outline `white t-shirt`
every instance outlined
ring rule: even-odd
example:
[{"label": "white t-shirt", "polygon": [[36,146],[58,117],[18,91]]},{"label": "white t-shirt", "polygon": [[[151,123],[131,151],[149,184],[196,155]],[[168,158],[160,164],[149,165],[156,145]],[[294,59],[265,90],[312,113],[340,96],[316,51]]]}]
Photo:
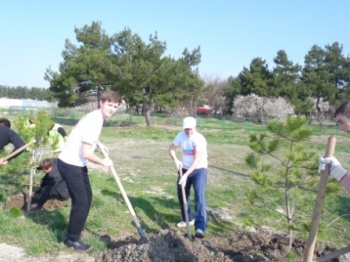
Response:
[{"label": "white t-shirt", "polygon": [[82,157],[82,146],[83,142],[91,144],[95,150],[102,128],[104,119],[101,111],[97,109],[89,113],[82,118],[74,127],[68,137],[67,142],[63,145],[62,150],[58,158],[66,163],[77,166],[85,166],[88,160]]},{"label": "white t-shirt", "polygon": [[203,168],[207,168],[208,166],[207,155],[207,144],[206,140],[203,135],[195,131],[192,137],[190,138],[186,135],[184,131],[178,133],[173,142],[174,146],[181,146],[182,152],[182,160],[183,168],[188,169],[192,164],[195,158],[195,154],[196,152],[200,152],[202,153],[202,157],[196,168],[196,169]]}]

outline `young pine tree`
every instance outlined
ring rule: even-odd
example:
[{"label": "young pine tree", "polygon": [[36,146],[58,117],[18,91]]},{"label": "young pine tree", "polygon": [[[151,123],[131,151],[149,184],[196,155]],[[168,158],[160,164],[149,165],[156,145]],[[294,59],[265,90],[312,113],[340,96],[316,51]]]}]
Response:
[{"label": "young pine tree", "polygon": [[299,226],[309,221],[309,212],[305,211],[306,205],[310,208],[310,201],[305,201],[310,198],[310,194],[306,189],[315,189],[318,181],[317,166],[317,160],[318,155],[310,149],[310,138],[312,134],[312,129],[308,126],[306,118],[289,116],[284,124],[274,119],[268,123],[268,127],[269,133],[261,134],[254,134],[250,135],[250,148],[254,151],[246,157],[246,163],[255,170],[251,173],[251,178],[257,186],[246,194],[250,202],[277,212],[285,218],[286,226],[288,233],[289,247],[291,248],[294,239],[293,230],[303,229]]},{"label": "young pine tree", "polygon": [[[41,150],[48,144],[49,138],[48,132],[54,123],[46,111],[40,110],[35,117],[33,113],[20,115],[14,121],[14,128],[24,142],[26,144],[34,139],[37,141],[24,152],[12,160],[0,169],[0,176],[1,180],[0,185],[0,205],[4,205],[9,196],[14,195],[20,192],[25,193],[28,183],[29,176],[28,176],[37,165],[40,160],[38,153],[41,154]],[[29,123],[29,118],[35,121],[35,125]],[[2,155],[6,155],[11,152],[2,152]]]}]

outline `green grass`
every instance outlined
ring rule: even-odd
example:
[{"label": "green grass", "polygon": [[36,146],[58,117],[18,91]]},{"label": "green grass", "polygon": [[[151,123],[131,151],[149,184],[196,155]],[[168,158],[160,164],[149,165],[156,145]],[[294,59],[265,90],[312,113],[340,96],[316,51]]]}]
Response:
[{"label": "green grass", "polygon": [[[120,116],[119,120],[112,121],[104,128],[101,137],[101,142],[107,146],[122,184],[146,234],[169,228],[180,230],[174,226],[180,219],[180,213],[176,190],[176,169],[168,154],[168,149],[172,141],[181,128],[181,119],[154,117],[155,124],[150,127],[145,126],[143,117],[132,117],[132,124],[125,125],[129,116]],[[227,120],[224,125],[221,119],[208,119],[202,118],[200,124],[199,130],[208,140],[209,169],[206,194],[208,210],[208,235],[213,234],[225,236],[229,232],[250,227],[268,226],[279,232],[286,232],[286,220],[270,206],[262,208],[251,205],[244,194],[255,186],[249,176],[251,171],[245,164],[245,156],[250,152],[248,138],[250,133],[266,131],[266,126],[249,123],[237,123]],[[111,172],[107,169],[93,165],[89,167],[90,179],[94,194],[92,206],[83,235],[84,241],[92,245],[94,253],[105,249],[107,244],[106,235],[115,236],[127,234],[138,236],[136,227]],[[27,216],[19,211],[3,209],[0,213],[0,242],[23,246],[30,254],[37,255],[44,253],[57,254],[60,250],[65,248],[62,242],[68,222],[70,206],[52,211],[45,210],[32,212]],[[350,232],[343,230],[350,227],[350,206],[349,196],[340,186],[338,194],[326,196],[318,241],[337,247],[346,246],[343,239],[350,239]],[[316,128],[309,147],[323,155],[329,134],[334,134],[334,128],[325,128],[321,130]],[[350,168],[348,161],[350,154],[349,147],[350,137],[339,133],[336,154],[340,161],[344,162],[344,167]],[[299,200],[308,207],[301,214],[307,219],[311,219],[317,191],[317,186],[314,191],[298,191]],[[307,238],[307,234],[301,231],[296,233],[299,238]],[[68,132],[73,127],[70,123],[64,126]],[[283,204],[283,200],[274,204],[278,206]]]}]

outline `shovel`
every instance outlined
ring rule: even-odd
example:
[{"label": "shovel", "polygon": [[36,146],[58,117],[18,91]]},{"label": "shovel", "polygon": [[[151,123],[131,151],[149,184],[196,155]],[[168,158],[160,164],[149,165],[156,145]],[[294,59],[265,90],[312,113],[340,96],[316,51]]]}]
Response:
[{"label": "shovel", "polygon": [[[117,174],[113,166],[110,167],[110,168],[115,179],[119,188],[126,203],[130,213],[133,218],[135,225],[136,223],[137,230],[142,240],[146,241],[148,240],[142,228],[134,210],[122,185],[118,175]],[[105,158],[109,158],[108,153],[106,152],[104,147],[99,143],[98,144],[98,145],[101,151]]]},{"label": "shovel", "polygon": [[[186,234],[189,239],[192,240],[192,237],[190,231],[190,227],[188,213],[187,208],[187,200],[185,192],[184,184],[183,183],[181,184],[182,196],[184,209],[186,224],[186,228],[187,234]],[[182,170],[182,166],[180,165],[179,164],[179,168],[180,178],[181,178],[183,174]]]},{"label": "shovel", "polygon": [[[308,239],[306,245],[305,251],[304,262],[311,262],[313,258],[314,251],[319,222],[321,214],[326,188],[330,165],[328,163],[325,169],[321,174],[317,196],[313,214],[311,226]],[[327,149],[326,150],[325,157],[332,157],[334,152],[336,142],[336,138],[334,136],[330,136],[328,139]]]}]

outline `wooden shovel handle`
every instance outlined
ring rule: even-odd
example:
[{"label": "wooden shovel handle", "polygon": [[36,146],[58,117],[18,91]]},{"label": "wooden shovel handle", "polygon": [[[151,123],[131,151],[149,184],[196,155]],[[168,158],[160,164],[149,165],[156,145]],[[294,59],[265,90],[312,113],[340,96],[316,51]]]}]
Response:
[{"label": "wooden shovel handle", "polygon": [[[116,171],[115,170],[113,165],[109,167],[111,171],[120,190],[126,204],[132,217],[137,228],[138,232],[143,240],[147,240],[147,238],[142,228],[138,218],[135,212],[127,195],[124,188]],[[104,146],[100,145],[102,144],[98,142],[98,145],[102,153],[105,158],[109,158],[108,152],[106,151]]]},{"label": "wooden shovel handle", "polygon": [[24,150],[28,147],[37,142],[35,141],[37,140],[34,140],[30,141],[30,142],[26,144],[14,151],[10,154],[3,158],[4,161],[6,161],[16,155]]},{"label": "wooden shovel handle", "polygon": [[[308,239],[306,244],[304,260],[306,262],[312,262],[313,256],[315,245],[319,222],[323,205],[323,202],[325,194],[328,176],[329,176],[329,169],[330,165],[327,163],[325,170],[323,170],[321,174],[317,196],[313,214],[310,231]],[[326,157],[332,157],[334,153],[336,142],[336,138],[333,136],[329,136],[325,156]]]},{"label": "wooden shovel handle", "polygon": [[[192,239],[192,237],[190,231],[190,227],[188,213],[187,199],[185,190],[183,182],[181,185],[181,189],[182,195],[183,205],[185,216],[186,228],[187,236],[191,241]],[[180,179],[183,176],[182,167],[183,166],[179,165],[179,171]]]},{"label": "wooden shovel handle", "polygon": [[334,136],[330,136],[328,139],[327,147],[326,150],[325,157],[332,157],[334,154],[336,142],[336,138]]}]

